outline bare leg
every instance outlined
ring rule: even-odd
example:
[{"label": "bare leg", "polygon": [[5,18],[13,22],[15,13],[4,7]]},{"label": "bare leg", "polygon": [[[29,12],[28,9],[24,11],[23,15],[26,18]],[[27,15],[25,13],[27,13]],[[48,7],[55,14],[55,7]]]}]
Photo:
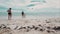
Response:
[{"label": "bare leg", "polygon": [[8,20],[11,20],[12,15],[8,15]]}]

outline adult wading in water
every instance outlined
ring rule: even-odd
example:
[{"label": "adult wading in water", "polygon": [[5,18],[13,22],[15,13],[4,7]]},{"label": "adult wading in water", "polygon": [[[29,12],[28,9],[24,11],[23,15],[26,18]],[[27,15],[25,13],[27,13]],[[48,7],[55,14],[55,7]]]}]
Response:
[{"label": "adult wading in water", "polygon": [[11,8],[10,8],[7,10],[8,14],[8,20],[11,20],[12,15]]}]

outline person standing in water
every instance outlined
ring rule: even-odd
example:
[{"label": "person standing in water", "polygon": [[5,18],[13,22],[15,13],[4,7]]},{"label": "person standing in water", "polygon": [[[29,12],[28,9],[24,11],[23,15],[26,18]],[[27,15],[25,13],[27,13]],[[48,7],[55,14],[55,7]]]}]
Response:
[{"label": "person standing in water", "polygon": [[22,13],[22,17],[25,17],[25,13],[22,11],[21,15]]},{"label": "person standing in water", "polygon": [[12,15],[11,8],[10,8],[7,10],[8,14],[8,20],[11,20]]}]

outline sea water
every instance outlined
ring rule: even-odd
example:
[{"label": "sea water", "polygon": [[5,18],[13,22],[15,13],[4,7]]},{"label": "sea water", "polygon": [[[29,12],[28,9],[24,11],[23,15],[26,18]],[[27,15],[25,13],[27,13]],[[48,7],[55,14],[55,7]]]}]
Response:
[{"label": "sea water", "polygon": [[[39,12],[38,10],[36,11],[29,11],[25,10],[24,12],[26,16],[36,16],[34,17],[41,16],[39,17],[44,16],[60,16],[60,10],[58,9],[52,9],[48,10],[44,9],[43,11],[42,8]],[[0,9],[0,19],[4,19],[9,17],[8,16],[7,10],[9,9]],[[12,17],[15,18],[22,16],[21,15],[22,10],[13,10],[12,8]]]},{"label": "sea water", "polygon": [[[24,11],[25,15],[32,16],[60,16],[60,11],[58,12],[59,11],[53,12],[38,12],[40,11],[34,12],[28,12]],[[22,11],[18,12],[20,11],[13,12],[15,11],[12,11],[12,15],[15,16],[20,16]],[[0,11],[0,16],[7,16],[8,14],[6,9],[6,11],[2,10],[4,11]]]}]

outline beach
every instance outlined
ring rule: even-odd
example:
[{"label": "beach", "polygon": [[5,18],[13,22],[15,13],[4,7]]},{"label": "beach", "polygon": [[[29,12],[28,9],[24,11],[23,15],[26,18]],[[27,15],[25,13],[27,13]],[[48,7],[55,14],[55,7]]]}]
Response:
[{"label": "beach", "polygon": [[60,17],[54,16],[53,17],[47,16],[27,16],[24,18],[23,19],[20,15],[20,17],[12,17],[11,21],[10,19],[9,21],[7,17],[4,17],[0,18],[0,34],[60,34]]},{"label": "beach", "polygon": [[0,0],[0,34],[60,34],[60,0]]}]

